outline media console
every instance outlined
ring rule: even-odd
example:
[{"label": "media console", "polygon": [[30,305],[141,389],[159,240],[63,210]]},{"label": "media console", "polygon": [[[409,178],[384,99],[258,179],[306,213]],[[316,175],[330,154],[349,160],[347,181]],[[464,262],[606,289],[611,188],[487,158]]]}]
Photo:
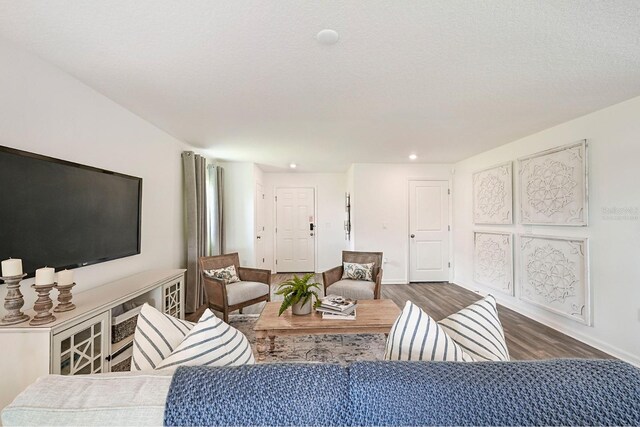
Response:
[{"label": "media console", "polygon": [[[120,366],[131,356],[132,335],[112,345],[111,328],[113,319],[125,317],[116,311],[126,303],[150,304],[163,312],[179,318],[184,318],[184,269],[179,269],[145,271],[74,295],[73,300],[77,309],[62,313],[55,313],[56,322],[40,326],[30,326],[28,322],[0,328],[0,376],[2,384],[0,388],[0,409],[12,401],[16,395],[41,376],[49,374],[74,375],[111,372],[112,367]],[[27,314],[34,316],[33,310],[27,310]]]}]

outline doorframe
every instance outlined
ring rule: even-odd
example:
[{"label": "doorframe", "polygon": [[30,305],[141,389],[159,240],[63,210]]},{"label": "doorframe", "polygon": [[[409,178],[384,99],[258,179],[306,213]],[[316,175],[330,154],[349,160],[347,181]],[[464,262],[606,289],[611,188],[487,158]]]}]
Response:
[{"label": "doorframe", "polygon": [[[264,237],[267,232],[266,227],[267,210],[266,207],[266,190],[264,182],[256,180],[254,187],[254,192],[255,196],[254,203],[254,225],[253,236],[255,241],[257,236],[258,208],[258,203],[259,195],[257,189],[258,185],[262,186],[263,206],[263,213],[262,211],[264,225],[262,232],[263,258],[266,260],[263,262],[258,262],[257,256],[255,256],[255,261],[257,268],[265,268],[267,265],[266,259],[267,245],[265,244]],[[254,248],[256,247],[257,243],[254,242]],[[257,252],[258,251],[254,251],[254,255],[257,255]]]},{"label": "doorframe", "polygon": [[448,272],[448,281],[452,283],[454,268],[453,231],[454,229],[453,222],[453,197],[454,193],[452,176],[445,177],[408,177],[406,185],[406,200],[407,212],[405,234],[405,240],[407,261],[405,269],[406,284],[410,284],[410,278],[411,248],[409,240],[410,228],[410,217],[411,213],[410,208],[410,185],[411,181],[438,181],[447,182],[449,191],[448,198],[448,224],[450,228],[448,235],[449,245],[449,253],[448,255],[451,265]]},{"label": "doorframe", "polygon": [[300,186],[282,185],[273,185],[273,205],[272,214],[273,221],[271,233],[272,234],[273,250],[272,264],[271,268],[273,273],[277,273],[276,258],[277,260],[277,235],[276,231],[277,223],[277,202],[275,198],[277,195],[278,189],[286,189],[309,188],[313,189],[314,195],[314,225],[315,223],[314,232],[314,273],[317,273],[318,263],[318,194],[317,185]]}]

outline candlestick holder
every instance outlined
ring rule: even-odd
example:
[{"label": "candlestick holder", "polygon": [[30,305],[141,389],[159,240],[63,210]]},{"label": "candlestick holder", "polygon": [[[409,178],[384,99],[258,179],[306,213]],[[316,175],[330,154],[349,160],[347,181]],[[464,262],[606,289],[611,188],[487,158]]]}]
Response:
[{"label": "candlestick holder", "polygon": [[0,277],[7,285],[7,293],[5,298],[4,305],[6,312],[5,316],[0,321],[0,325],[4,326],[18,324],[27,321],[30,317],[22,312],[21,310],[24,304],[24,299],[20,289],[20,282],[27,274],[20,274],[22,275]]},{"label": "candlestick holder", "polygon": [[58,305],[54,308],[53,312],[64,312],[72,310],[76,308],[75,304],[71,303],[72,297],[72,289],[76,283],[74,282],[67,285],[60,285],[56,282],[55,287],[59,292],[58,299]]},{"label": "candlestick holder", "polygon": [[54,283],[44,285],[30,285],[38,293],[38,297],[34,305],[34,310],[37,312],[29,324],[33,326],[37,326],[50,323],[56,319],[50,311],[53,307],[53,302],[50,297],[50,292],[54,286]]}]

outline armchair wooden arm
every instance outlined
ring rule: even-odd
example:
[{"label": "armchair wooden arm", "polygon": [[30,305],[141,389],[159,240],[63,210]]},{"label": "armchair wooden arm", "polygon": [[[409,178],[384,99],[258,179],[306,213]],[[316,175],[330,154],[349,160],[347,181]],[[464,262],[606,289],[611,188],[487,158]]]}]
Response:
[{"label": "armchair wooden arm", "polygon": [[344,266],[340,265],[322,273],[323,281],[324,285],[325,295],[327,295],[327,288],[334,283],[342,279],[343,271],[343,267]]},{"label": "armchair wooden arm", "polygon": [[381,287],[381,283],[383,272],[382,268],[380,267],[374,267],[373,274],[374,279],[375,283],[374,294],[374,299],[380,299]]},{"label": "armchair wooden arm", "polygon": [[239,278],[243,281],[248,281],[264,283],[270,286],[271,284],[271,270],[242,267],[238,267],[238,272]]},{"label": "armchair wooden arm", "polygon": [[227,297],[227,291],[225,282],[221,280],[215,278],[209,277],[202,273],[202,281],[205,289],[205,293],[209,306],[214,307],[218,309],[222,309],[226,305]]}]

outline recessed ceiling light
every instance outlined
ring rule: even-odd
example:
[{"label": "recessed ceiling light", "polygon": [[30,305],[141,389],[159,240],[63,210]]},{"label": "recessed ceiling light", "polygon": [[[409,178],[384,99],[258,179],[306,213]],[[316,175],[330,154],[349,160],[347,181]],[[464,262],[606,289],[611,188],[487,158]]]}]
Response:
[{"label": "recessed ceiling light", "polygon": [[410,154],[409,157],[410,160],[415,160],[417,159],[417,155],[415,154]]},{"label": "recessed ceiling light", "polygon": [[335,30],[329,29],[323,29],[317,34],[316,38],[319,43],[326,45],[332,45],[336,43],[339,39],[339,35]]},{"label": "recessed ceiling light", "polygon": [[297,164],[295,163],[290,163],[289,167],[293,169],[295,169],[297,166]]}]

